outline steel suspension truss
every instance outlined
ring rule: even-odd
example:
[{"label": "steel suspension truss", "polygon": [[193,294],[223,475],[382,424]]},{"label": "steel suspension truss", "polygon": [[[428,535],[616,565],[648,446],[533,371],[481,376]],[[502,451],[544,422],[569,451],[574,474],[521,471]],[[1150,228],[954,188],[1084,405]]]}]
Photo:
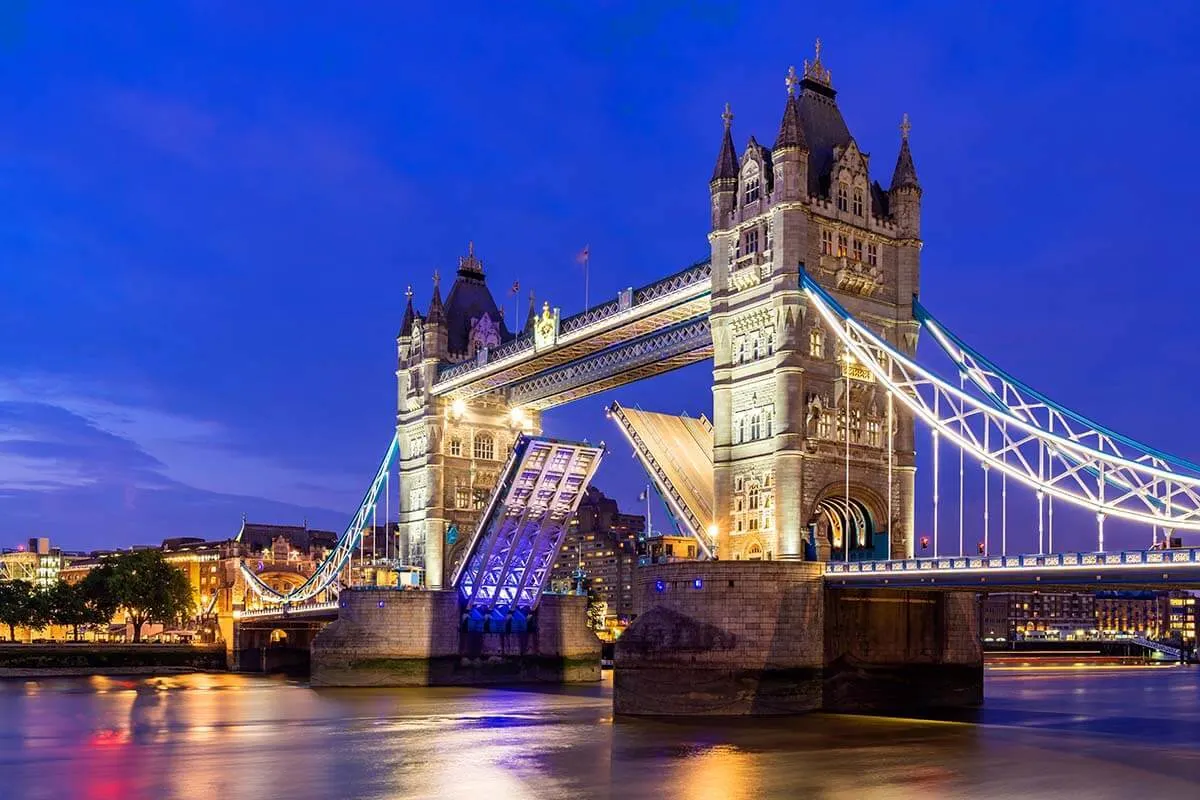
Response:
[{"label": "steel suspension truss", "polygon": [[248,587],[267,603],[299,603],[309,600],[324,591],[329,590],[335,594],[340,587],[339,577],[347,566],[367,527],[371,524],[389,475],[399,456],[399,434],[394,434],[379,467],[351,523],[339,538],[337,543],[302,585],[290,592],[279,592],[264,582],[242,561],[239,566]]},{"label": "steel suspension truss", "polygon": [[[1118,440],[1110,434],[1106,444],[1099,430],[1089,437],[1077,428],[1074,436],[1062,427],[1066,418],[1080,425],[1078,415],[1068,415],[1046,403],[1020,404],[1011,392],[1006,396],[1014,407],[1005,402],[1004,385],[991,384],[982,400],[947,382],[914,362],[856,319],[802,269],[801,282],[808,299],[851,357],[868,370],[890,395],[931,428],[935,436],[977,459],[987,469],[994,469],[1032,488],[1040,497],[1047,496],[1093,511],[1101,525],[1107,516],[1177,530],[1200,531],[1200,478],[1166,469],[1161,460],[1131,458],[1114,450],[1116,442],[1129,446],[1124,436]],[[1034,413],[1044,411],[1039,424]]]},{"label": "steel suspension truss", "polygon": [[[964,341],[935,318],[930,311],[914,299],[913,304],[914,316],[960,370],[995,406],[1041,429],[1089,446],[1093,450],[1167,472],[1200,475],[1200,464],[1152,447],[1104,426],[1060,404],[1017,379]],[[1177,500],[1187,506],[1200,506],[1200,499],[1187,479],[1174,483],[1152,482],[1147,501],[1169,520]],[[1108,475],[1109,484],[1119,489],[1129,489]],[[1170,528],[1170,522],[1163,521],[1163,526]]]}]

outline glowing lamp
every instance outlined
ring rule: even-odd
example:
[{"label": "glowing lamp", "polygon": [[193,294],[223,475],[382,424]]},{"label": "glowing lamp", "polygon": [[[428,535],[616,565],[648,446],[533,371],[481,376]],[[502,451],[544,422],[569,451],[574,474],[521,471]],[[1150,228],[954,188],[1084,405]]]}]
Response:
[{"label": "glowing lamp", "polygon": [[703,585],[701,578],[695,578],[693,581],[693,587],[696,589],[701,589]]},{"label": "glowing lamp", "polygon": [[718,528],[715,523],[709,525],[707,529],[708,534],[711,538],[715,539],[718,535]]},{"label": "glowing lamp", "polygon": [[929,536],[921,536],[920,542],[922,549],[928,549],[929,545]]},{"label": "glowing lamp", "polygon": [[455,419],[459,419],[466,413],[466,402],[461,398],[455,398],[451,404],[451,414]]},{"label": "glowing lamp", "polygon": [[655,581],[655,588],[657,592],[661,593],[665,591],[666,586],[665,581],[660,579]]}]

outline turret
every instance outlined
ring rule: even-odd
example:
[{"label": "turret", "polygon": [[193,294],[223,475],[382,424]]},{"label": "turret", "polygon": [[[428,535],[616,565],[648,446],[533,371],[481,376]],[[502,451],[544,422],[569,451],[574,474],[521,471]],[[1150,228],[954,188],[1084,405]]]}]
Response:
[{"label": "turret", "polygon": [[738,160],[732,139],[731,124],[733,115],[727,102],[723,113],[724,129],[722,142],[710,184],[712,216],[711,222],[713,230],[720,230],[725,228],[735,205],[738,177]]},{"label": "turret", "polygon": [[800,82],[794,67],[790,67],[785,81],[788,95],[778,135],[772,150],[772,156],[775,196],[776,201],[802,200],[807,195],[809,149],[802,125],[799,104],[795,95],[796,89]]},{"label": "turret", "polygon": [[445,360],[447,351],[447,335],[445,313],[440,293],[440,273],[435,270],[433,278],[434,284],[433,295],[423,328],[424,332],[424,355],[425,359],[434,358]]},{"label": "turret", "polygon": [[890,212],[897,225],[899,232],[906,237],[915,239],[920,237],[920,208],[922,191],[919,184],[909,144],[909,135],[911,128],[907,114],[904,114],[900,128],[902,135],[901,146],[889,191],[889,204]]}]

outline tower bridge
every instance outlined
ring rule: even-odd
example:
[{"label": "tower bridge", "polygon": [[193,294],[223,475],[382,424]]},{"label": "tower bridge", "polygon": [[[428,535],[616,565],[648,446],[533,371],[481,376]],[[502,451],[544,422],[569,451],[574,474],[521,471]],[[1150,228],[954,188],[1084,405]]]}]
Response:
[{"label": "tower bridge", "polygon": [[[544,410],[704,359],[713,362],[712,414],[694,420],[613,404],[608,411],[657,488],[681,531],[696,538],[708,560],[641,569],[642,612],[617,645],[616,705],[624,713],[772,713],[821,707],[847,709],[978,702],[982,683],[973,594],[994,587],[1081,585],[1200,585],[1200,550],[1161,548],[1200,529],[1200,467],[1099,425],[1026,386],[953,333],[919,301],[922,197],[905,116],[888,185],[850,132],[819,50],[813,60],[786,75],[782,118],[770,147],[751,136],[739,151],[728,105],[710,185],[710,258],[567,318],[548,302],[533,303],[521,330],[510,330],[487,285],[483,262],[470,245],[443,303],[439,276],[423,313],[409,295],[397,339],[397,418],[387,452],[353,521],[325,565],[288,592],[246,580],[281,615],[336,598],[337,622],[317,637],[322,681],[387,681],[387,670],[356,672],[355,663],[390,664],[399,682],[485,680],[480,664],[498,659],[524,675],[589,677],[592,644],[573,633],[582,604],[544,592],[545,570],[558,554],[563,529],[604,448],[541,437]],[[425,592],[345,591],[362,531],[394,497],[400,563],[423,568]],[[1095,551],[1059,553],[1054,548],[1055,507],[1061,528],[1071,511],[1095,522]],[[929,438],[933,518],[916,522],[916,449]],[[1148,550],[1106,551],[1104,525],[1114,519],[1146,529]],[[921,332],[954,370],[948,379],[916,353]],[[1009,528],[1009,507],[1037,509],[1036,536]],[[969,521],[964,510],[982,499],[982,517]]]}]

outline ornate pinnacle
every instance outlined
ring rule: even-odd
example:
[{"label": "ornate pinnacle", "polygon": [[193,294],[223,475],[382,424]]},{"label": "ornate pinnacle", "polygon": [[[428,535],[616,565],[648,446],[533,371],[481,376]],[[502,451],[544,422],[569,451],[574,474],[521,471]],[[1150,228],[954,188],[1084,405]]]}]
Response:
[{"label": "ornate pinnacle", "polygon": [[822,44],[819,38],[815,41],[815,54],[814,59],[811,63],[805,60],[803,70],[803,77],[832,89],[831,72],[822,65],[821,58]]},{"label": "ornate pinnacle", "polygon": [[732,114],[730,105],[727,101],[725,105],[722,117],[726,131],[731,127],[731,123],[734,117],[733,112]]},{"label": "ornate pinnacle", "polygon": [[435,268],[433,275],[433,281],[435,289],[440,287],[440,272]]},{"label": "ornate pinnacle", "polygon": [[405,296],[410,302],[413,296],[413,291],[410,283],[406,289]]},{"label": "ornate pinnacle", "polygon": [[794,66],[789,66],[785,82],[789,96],[793,95],[796,87],[800,82],[795,70]]},{"label": "ornate pinnacle", "polygon": [[911,127],[908,114],[905,112],[902,117],[902,121],[899,127],[902,134],[902,140],[907,141],[909,138]]}]

